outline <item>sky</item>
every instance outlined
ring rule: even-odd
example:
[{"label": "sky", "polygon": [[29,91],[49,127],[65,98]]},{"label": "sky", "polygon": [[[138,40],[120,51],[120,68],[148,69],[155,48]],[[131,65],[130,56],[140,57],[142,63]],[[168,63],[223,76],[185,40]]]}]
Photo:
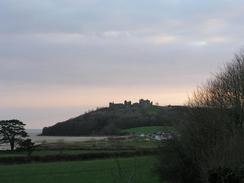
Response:
[{"label": "sky", "polygon": [[149,99],[162,105],[183,105],[196,87],[202,84],[210,78],[244,46],[244,0],[238,0],[103,0],[0,0],[0,120],[11,119],[18,119],[27,124],[27,128],[42,128],[73,117],[98,107],[107,106],[109,102],[122,102],[127,99],[135,102],[141,98]]}]

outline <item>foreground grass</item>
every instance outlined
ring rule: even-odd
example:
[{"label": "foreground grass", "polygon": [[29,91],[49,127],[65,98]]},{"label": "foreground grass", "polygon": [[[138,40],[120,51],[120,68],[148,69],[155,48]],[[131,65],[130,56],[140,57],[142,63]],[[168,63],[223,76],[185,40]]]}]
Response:
[{"label": "foreground grass", "polygon": [[123,183],[127,183],[130,178],[133,180],[132,183],[159,183],[159,177],[152,171],[156,160],[153,156],[147,156],[145,157],[124,158],[116,159],[97,160],[87,161],[64,162],[54,163],[41,163],[18,165],[0,165],[0,182],[9,183],[57,183]]}]

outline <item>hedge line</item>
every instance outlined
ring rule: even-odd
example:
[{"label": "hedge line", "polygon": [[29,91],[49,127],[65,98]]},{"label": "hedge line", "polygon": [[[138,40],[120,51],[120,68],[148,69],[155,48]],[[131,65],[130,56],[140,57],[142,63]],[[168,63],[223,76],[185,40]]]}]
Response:
[{"label": "hedge line", "polygon": [[122,157],[141,156],[147,155],[151,155],[156,153],[156,151],[154,150],[141,150],[139,151],[128,151],[108,152],[89,153],[75,154],[59,154],[55,155],[37,156],[20,156],[0,157],[0,164],[19,164],[35,162],[48,162],[67,161],[85,160],[100,159],[109,158]]}]

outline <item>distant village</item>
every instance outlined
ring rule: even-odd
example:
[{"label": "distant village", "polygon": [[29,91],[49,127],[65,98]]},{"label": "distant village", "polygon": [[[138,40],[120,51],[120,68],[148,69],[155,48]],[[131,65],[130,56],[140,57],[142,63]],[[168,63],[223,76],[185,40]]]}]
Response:
[{"label": "distant village", "polygon": [[146,134],[142,133],[138,135],[133,134],[133,133],[128,135],[120,136],[110,136],[109,135],[108,140],[115,141],[123,140],[136,139],[141,138],[139,139],[144,139],[146,141],[154,140],[159,141],[165,141],[169,140],[173,138],[173,133],[158,131],[159,132],[155,132],[150,134]]},{"label": "distant village", "polygon": [[110,102],[109,104],[109,108],[114,109],[120,109],[129,108],[136,107],[140,108],[145,109],[149,107],[153,106],[153,102],[152,102],[149,100],[140,99],[139,102],[133,103],[130,101],[126,101],[125,99],[124,103],[118,103]]}]

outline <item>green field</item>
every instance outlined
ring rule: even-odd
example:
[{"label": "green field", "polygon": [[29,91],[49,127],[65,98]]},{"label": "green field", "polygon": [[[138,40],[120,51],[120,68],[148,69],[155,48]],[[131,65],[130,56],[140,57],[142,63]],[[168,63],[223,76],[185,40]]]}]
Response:
[{"label": "green field", "polygon": [[175,131],[173,127],[167,126],[147,126],[145,127],[141,127],[126,129],[122,131],[123,133],[130,134],[140,135],[141,134],[149,134],[161,131],[166,132],[173,132]]},{"label": "green field", "polygon": [[155,158],[151,156],[144,157],[125,158],[115,159],[98,160],[86,161],[65,162],[53,163],[39,163],[16,165],[0,165],[0,182],[7,183],[127,183],[130,178],[132,179],[131,183],[159,183],[159,177],[152,171],[156,162]]},{"label": "green field", "polygon": [[[138,149],[136,150],[144,149],[148,149],[157,148],[159,144],[159,142],[153,141],[146,141],[142,139],[127,139],[129,140],[125,140],[109,141],[110,140],[94,141],[79,142],[71,143],[55,143],[45,144],[45,146],[41,146],[35,149],[32,154],[34,156],[60,155],[71,155],[87,153],[93,153],[114,152],[120,152],[124,150],[131,150]],[[0,151],[0,158],[3,157],[26,156],[28,154],[24,151]]]},{"label": "green field", "polygon": [[153,148],[157,148],[160,144],[160,142],[156,141],[146,141],[143,139],[137,138],[139,139],[125,140],[117,142],[112,143],[114,144],[115,147],[117,144],[118,148],[120,146],[124,147],[123,146],[138,148],[138,149],[141,148],[146,148],[148,149]]}]

